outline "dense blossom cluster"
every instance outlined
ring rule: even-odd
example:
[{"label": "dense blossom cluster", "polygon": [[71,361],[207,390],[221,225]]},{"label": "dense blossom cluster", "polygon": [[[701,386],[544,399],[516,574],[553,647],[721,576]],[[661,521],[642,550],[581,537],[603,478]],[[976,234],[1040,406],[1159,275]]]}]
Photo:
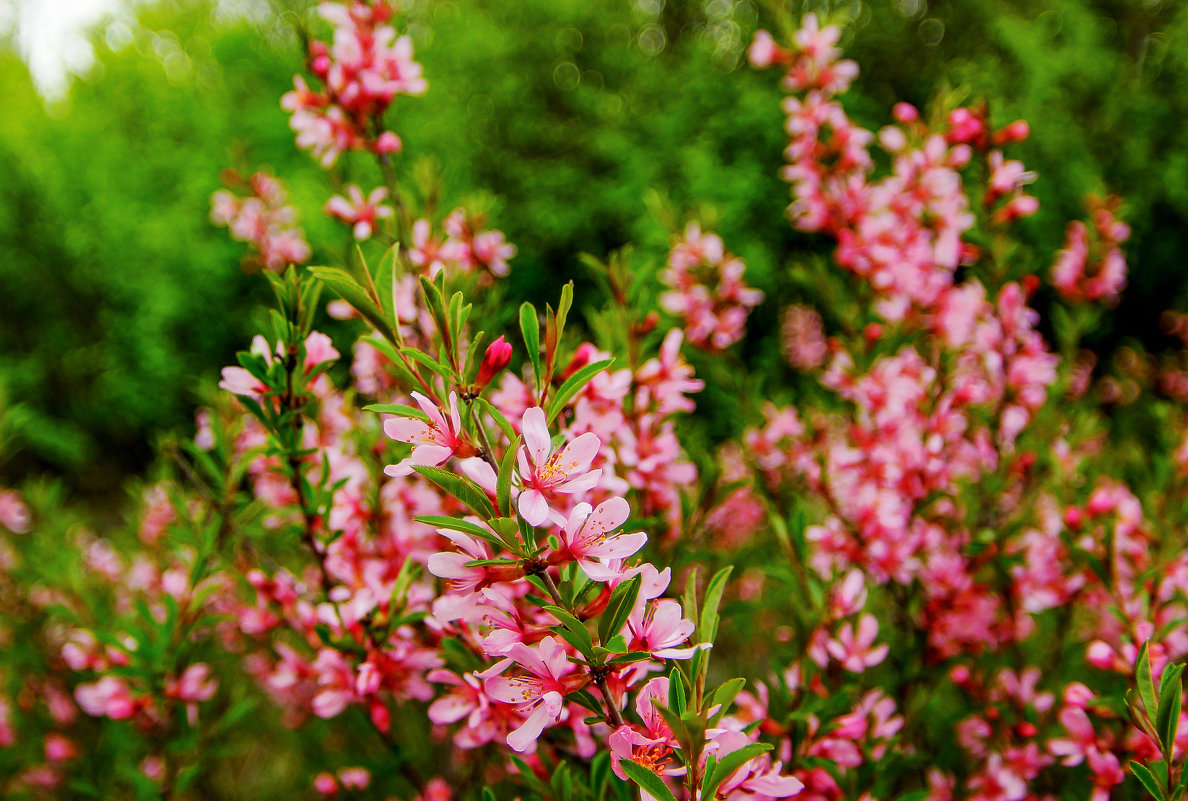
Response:
[{"label": "dense blossom cluster", "polygon": [[[739,341],[763,294],[743,283],[744,263],[694,222],[673,243],[656,281],[627,293],[605,264],[613,297],[652,296],[680,325],[657,331],[658,309],[633,310],[623,331],[574,335],[572,283],[555,308],[519,307],[520,340],[488,335],[516,249],[478,213],[401,207],[396,182],[370,192],[350,184],[324,206],[361,244],[354,269],[294,268],[310,256],[277,180],[261,174],[244,183],[249,197],[216,192],[211,217],[256,251],[278,300],[267,331],[222,372],[219,399],[199,412],[195,441],[169,454],[178,479],[146,486],[130,548],[76,526],[66,538],[88,583],[84,592],[21,557],[36,519],[21,493],[0,489],[0,647],[20,641],[35,623],[46,659],[16,677],[0,673],[0,749],[36,748],[0,792],[67,793],[92,725],[119,725],[141,739],[133,783],[170,798],[199,773],[205,742],[243,719],[250,678],[294,729],[319,720],[335,732],[302,785],[323,797],[397,797],[449,801],[487,783],[524,799],[652,798],[658,801],[902,799],[1008,801],[1113,797],[1130,770],[1154,796],[1171,801],[1188,748],[1179,675],[1188,656],[1188,558],[1170,547],[1188,483],[1188,444],[1167,461],[1155,506],[1118,477],[1094,402],[1092,357],[1064,363],[1048,345],[1031,299],[1038,279],[1000,263],[985,243],[1037,208],[1025,188],[1035,177],[1002,149],[1028,136],[1025,122],[993,129],[985,107],[942,108],[930,126],[906,103],[877,134],[850,121],[839,99],[859,74],[837,47],[840,31],[809,14],[786,46],[760,30],[749,50],[754,66],[783,68],[792,225],[827,238],[857,297],[850,320],[800,301],[781,310],[780,347],[798,382],[796,406],[753,395],[756,384],[728,375],[711,396],[700,363]],[[321,4],[333,41],[311,43],[309,68],[324,88],[314,92],[300,76],[284,101],[299,141],[327,166],[357,150],[392,175],[399,140],[382,119],[396,96],[427,89],[386,1]],[[1114,302],[1125,281],[1125,227],[1112,200],[1091,207],[1092,228],[1073,222],[1051,277],[1064,300]],[[353,344],[350,370],[336,368],[347,349],[313,327],[323,286],[339,295],[332,316],[365,319],[371,331]],[[698,430],[692,413],[726,395],[758,423],[725,443]],[[353,714],[383,743],[381,762],[343,735]],[[1158,372],[1135,357],[1129,370],[1176,399],[1176,370]],[[1164,327],[1188,344],[1188,323],[1173,314]],[[375,253],[377,234],[409,240]],[[719,666],[752,674],[719,682]],[[699,348],[698,377],[681,350]],[[719,611],[751,625],[719,627]]]},{"label": "dense blossom cluster", "polygon": [[743,338],[748,311],[763,301],[763,293],[744,284],[742,280],[745,266],[741,259],[725,251],[722,241],[716,234],[701,231],[698,223],[690,223],[670,252],[666,269],[660,274],[661,281],[671,289],[660,297],[660,302],[663,309],[683,319],[687,339],[691,344],[708,349],[724,349]]},{"label": "dense blossom cluster", "polygon": [[311,151],[324,167],[331,167],[345,151],[364,149],[383,156],[400,151],[402,144],[397,135],[384,127],[384,114],[398,95],[422,95],[427,89],[421,65],[413,60],[411,39],[407,35],[399,36],[389,23],[395,11],[386,0],[372,3],[353,0],[348,3],[320,3],[318,13],[334,25],[333,42],[310,41],[309,69],[323,84],[323,90],[312,90],[301,76],[295,78],[295,88],[283,97],[281,106],[292,114],[290,125],[297,134],[297,145]]},{"label": "dense blossom cluster", "polygon": [[212,197],[211,220],[214,224],[228,227],[233,238],[249,244],[260,264],[269,270],[280,271],[290,265],[304,263],[310,259],[311,251],[297,222],[297,211],[293,206],[287,205],[287,194],[278,179],[264,172],[258,172],[245,182],[232,173],[233,187],[243,186],[249,194],[243,197],[226,190],[217,191]]}]

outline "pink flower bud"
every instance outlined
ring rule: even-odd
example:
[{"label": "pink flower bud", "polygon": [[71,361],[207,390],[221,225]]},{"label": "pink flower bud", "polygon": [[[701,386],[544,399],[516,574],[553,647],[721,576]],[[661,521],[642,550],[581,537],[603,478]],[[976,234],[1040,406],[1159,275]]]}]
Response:
[{"label": "pink flower bud", "polygon": [[387,154],[399,152],[402,148],[402,142],[396,134],[390,131],[384,131],[377,139],[375,143],[375,151],[380,154]]},{"label": "pink flower bud", "polygon": [[1000,144],[1005,144],[1023,141],[1028,138],[1030,131],[1028,123],[1024,120],[1018,120],[1009,124],[1000,130],[996,135],[995,140]]},{"label": "pink flower bud", "polygon": [[479,388],[486,387],[494,377],[510,363],[513,348],[502,335],[488,346],[480,366],[476,383]]},{"label": "pink flower bud", "polygon": [[313,784],[315,791],[324,796],[331,796],[336,794],[338,789],[338,784],[333,775],[327,772],[321,772],[314,779]]},{"label": "pink flower bud", "polygon": [[899,102],[893,107],[892,114],[895,120],[904,124],[916,122],[919,118],[919,111],[912,105],[905,102]]}]

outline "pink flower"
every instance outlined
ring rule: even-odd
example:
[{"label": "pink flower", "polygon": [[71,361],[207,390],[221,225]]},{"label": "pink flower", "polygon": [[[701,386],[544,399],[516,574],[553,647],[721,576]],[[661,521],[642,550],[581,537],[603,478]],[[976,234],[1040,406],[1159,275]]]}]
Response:
[{"label": "pink flower", "polygon": [[353,226],[352,231],[356,240],[366,240],[374,234],[378,220],[390,218],[394,213],[392,208],[381,203],[388,196],[388,190],[383,187],[376,188],[365,198],[360,187],[352,184],[346,187],[347,197],[335,195],[326,204],[326,212],[332,216]]},{"label": "pink flower", "polygon": [[520,643],[513,644],[507,651],[507,656],[528,671],[529,675],[510,678],[499,676],[487,679],[485,687],[488,695],[495,700],[517,706],[520,714],[528,716],[524,723],[507,737],[507,744],[522,754],[536,742],[547,723],[557,721],[564,708],[563,699],[567,690],[562,680],[571,669],[564,646],[552,637],[545,637],[535,649]]},{"label": "pink flower", "polygon": [[826,647],[832,657],[843,665],[846,670],[856,673],[864,672],[868,668],[880,664],[887,656],[890,647],[886,644],[871,648],[878,634],[878,623],[874,616],[867,614],[860,618],[856,634],[852,623],[846,623],[839,632],[837,639],[829,641]]},{"label": "pink flower", "polygon": [[675,647],[687,640],[696,627],[691,621],[684,619],[682,607],[677,600],[661,599],[646,603],[639,603],[632,612],[626,624],[630,651],[646,651],[657,657],[677,659],[691,658],[697,647],[680,649]]},{"label": "pink flower", "polygon": [[130,718],[135,714],[137,706],[126,683],[121,679],[111,676],[104,676],[97,681],[78,685],[75,690],[75,699],[84,712],[95,717],[108,717],[114,720],[124,720]]},{"label": "pink flower", "polygon": [[165,690],[166,696],[189,702],[210,700],[217,690],[218,682],[210,677],[210,667],[204,663],[196,663],[189,666],[177,680],[167,680]]},{"label": "pink flower", "polygon": [[590,466],[600,447],[600,440],[595,434],[587,432],[567,443],[561,450],[553,453],[544,411],[539,407],[533,407],[524,412],[522,422],[524,445],[518,455],[519,478],[523,487],[518,499],[518,510],[529,525],[538,526],[550,519],[557,525],[565,524],[565,516],[551,508],[547,496],[556,493],[579,493],[593,488],[601,476],[601,469],[590,470]]},{"label": "pink flower", "polygon": [[27,533],[31,528],[31,519],[28,507],[16,490],[0,491],[0,525],[15,533]]},{"label": "pink flower", "polygon": [[390,476],[399,477],[411,474],[414,466],[438,466],[453,456],[462,458],[474,455],[474,449],[465,439],[457,406],[457,394],[450,392],[450,416],[448,421],[440,410],[425,396],[417,392],[410,394],[427,416],[428,420],[405,417],[397,417],[387,420],[384,425],[385,434],[391,439],[414,445],[413,453],[398,464],[386,466],[385,473]]},{"label": "pink flower", "polygon": [[612,533],[622,525],[630,515],[630,507],[624,499],[615,497],[607,500],[594,509],[587,503],[579,503],[574,507],[563,529],[561,538],[566,550],[590,578],[596,581],[606,581],[618,576],[619,572],[608,565],[606,560],[621,560],[634,554],[647,542],[647,535],[642,532],[616,535]]}]

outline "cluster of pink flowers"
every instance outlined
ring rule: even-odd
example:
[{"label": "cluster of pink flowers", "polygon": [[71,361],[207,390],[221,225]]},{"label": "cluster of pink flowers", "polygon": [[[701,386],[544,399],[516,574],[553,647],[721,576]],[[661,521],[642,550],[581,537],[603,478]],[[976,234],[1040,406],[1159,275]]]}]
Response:
[{"label": "cluster of pink flowers", "polygon": [[670,251],[666,268],[659,277],[670,290],[661,295],[660,302],[665,311],[682,318],[686,336],[691,345],[721,351],[740,340],[745,332],[745,323],[750,310],[763,301],[763,293],[746,285],[742,279],[745,268],[743,261],[725,251],[722,241],[716,234],[704,232],[696,222],[689,224],[683,234]]},{"label": "cluster of pink flowers", "polygon": [[1119,246],[1129,238],[1130,228],[1116,217],[1118,198],[1103,200],[1090,199],[1090,214],[1093,225],[1091,242],[1090,229],[1081,221],[1070,222],[1067,229],[1065,247],[1058,255],[1052,269],[1051,282],[1064,298],[1075,302],[1100,300],[1109,304],[1116,303],[1126,283],[1127,265]]},{"label": "cluster of pink flowers", "polygon": [[[837,27],[820,28],[814,15],[808,15],[791,51],[779,47],[761,30],[750,49],[751,64],[761,68],[779,64],[787,70],[783,86],[794,94],[785,100],[789,142],[784,177],[792,184],[794,200],[788,211],[795,226],[805,232],[827,232],[838,239],[837,263],[867,280],[879,296],[875,307],[886,320],[900,320],[914,308],[931,309],[951,284],[955,268],[977,259],[977,248],[961,238],[976,223],[960,175],[976,151],[984,154],[990,177],[983,204],[1002,224],[1035,212],[1038,204],[1021,190],[1033,177],[1018,161],[1007,161],[995,146],[1023,138],[1027,132],[1016,123],[991,135],[981,113],[959,107],[950,114],[946,130],[929,131],[915,108],[902,102],[894,110],[899,125],[888,126],[876,134],[853,123],[835,96],[845,92],[858,70],[853,62],[839,60]],[[890,173],[875,180],[876,164],[868,149],[875,140],[892,157]]]},{"label": "cluster of pink flowers", "polygon": [[443,224],[444,238],[434,234],[429,220],[421,219],[414,222],[409,261],[433,278],[447,264],[461,272],[471,273],[481,269],[486,274],[499,278],[506,277],[511,271],[507,261],[517,253],[516,246],[506,241],[500,230],[483,230],[487,220],[481,215],[468,214],[462,207],[449,213]]},{"label": "cluster of pink flowers", "polygon": [[297,134],[297,145],[311,151],[324,167],[331,167],[342,153],[351,150],[369,150],[382,156],[399,151],[402,145],[398,135],[384,127],[384,114],[398,95],[421,95],[428,89],[420,65],[413,60],[412,43],[408,35],[399,36],[389,22],[393,16],[393,7],[385,0],[369,3],[353,0],[348,3],[324,2],[319,5],[318,12],[335,27],[331,44],[316,39],[310,42],[309,69],[323,84],[322,91],[312,90],[301,76],[294,77],[295,89],[282,97],[281,106],[292,114],[290,125]]},{"label": "cluster of pink flowers", "polygon": [[213,194],[210,218],[215,225],[228,227],[234,239],[249,244],[260,264],[267,269],[280,272],[290,265],[298,265],[310,260],[311,250],[297,221],[297,210],[287,203],[287,195],[279,180],[264,172],[258,172],[245,182],[234,175],[232,186],[241,186],[249,194],[241,196],[227,190],[218,190]]}]

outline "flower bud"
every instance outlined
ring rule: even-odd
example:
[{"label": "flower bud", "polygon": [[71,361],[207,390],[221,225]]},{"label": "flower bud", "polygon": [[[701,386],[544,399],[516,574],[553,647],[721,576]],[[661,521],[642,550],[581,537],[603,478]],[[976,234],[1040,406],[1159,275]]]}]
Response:
[{"label": "flower bud", "polygon": [[476,383],[479,388],[486,387],[494,377],[510,363],[513,347],[501,336],[488,346],[480,366]]},{"label": "flower bud", "polygon": [[384,131],[377,139],[375,143],[375,151],[381,155],[399,152],[402,148],[402,142],[396,134],[390,131]]}]

